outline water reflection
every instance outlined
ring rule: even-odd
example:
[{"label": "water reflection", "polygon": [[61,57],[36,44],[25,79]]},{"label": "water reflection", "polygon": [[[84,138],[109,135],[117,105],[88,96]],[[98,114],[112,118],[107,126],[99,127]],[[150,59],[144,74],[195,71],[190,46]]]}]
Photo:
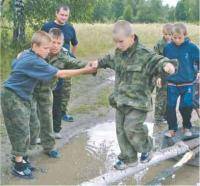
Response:
[{"label": "water reflection", "polygon": [[[106,158],[105,159],[105,166],[106,170],[110,169],[114,166],[113,165],[117,158],[117,156],[120,152],[119,146],[117,141],[116,132],[115,122],[113,121],[109,121],[101,124],[98,124],[94,127],[87,130],[87,134],[88,138],[86,148],[87,151],[93,155],[98,159]],[[152,136],[153,132],[153,125],[155,124],[148,122],[143,123],[148,126],[149,131],[149,135]]]},{"label": "water reflection", "polygon": [[87,134],[88,138],[87,143],[86,150],[92,154],[97,158],[105,158],[105,166],[106,170],[110,169],[116,160],[117,155],[120,152],[117,140],[116,133],[115,122],[111,121],[110,121],[100,124],[99,124],[92,128],[87,130]]}]

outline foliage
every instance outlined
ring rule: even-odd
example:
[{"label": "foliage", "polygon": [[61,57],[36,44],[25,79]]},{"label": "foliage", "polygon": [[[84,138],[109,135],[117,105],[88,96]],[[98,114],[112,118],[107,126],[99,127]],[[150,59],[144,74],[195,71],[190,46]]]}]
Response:
[{"label": "foliage", "polygon": [[[63,4],[68,5],[71,10],[71,15],[69,21],[74,23],[79,22],[95,23],[96,22],[111,22],[115,21],[119,19],[125,19],[131,22],[143,22],[147,23],[158,22],[172,22],[177,21],[192,22],[199,23],[199,0],[179,0],[176,7],[163,6],[162,0],[91,0],[61,0],[57,1],[53,0],[8,0],[6,1],[1,1],[1,43],[3,43],[2,47],[7,48],[11,46],[14,46],[12,41],[17,41],[21,49],[22,48],[27,45],[27,39],[29,39],[29,34],[31,35],[33,31],[40,29],[44,22],[55,19],[55,10],[58,5]],[[14,2],[19,2],[23,3],[23,7],[25,7],[20,9],[20,14],[16,14],[17,10]],[[12,30],[12,34],[10,34],[10,29]],[[26,36],[26,40],[24,41],[25,36]]]},{"label": "foliage", "polygon": [[111,1],[109,0],[96,0],[95,6],[94,7],[94,11],[92,15],[92,21],[97,22],[106,22],[107,20],[111,20],[113,15],[112,16],[111,9]]},{"label": "foliage", "polygon": [[27,0],[25,4],[25,11],[27,22],[30,26],[31,26],[36,30],[40,28],[44,22],[55,19],[55,14],[56,8],[60,5],[67,5],[69,6],[71,11],[70,12],[71,16],[70,17],[70,21],[75,22],[91,22],[91,19],[93,11],[95,1],[85,0],[75,0],[77,1],[71,0],[62,0],[58,1],[52,0]]},{"label": "foliage", "polygon": [[130,22],[132,22],[133,18],[133,11],[131,5],[130,4],[126,6],[124,10],[123,15],[124,20],[126,20]]},{"label": "foliage", "polygon": [[177,4],[176,8],[175,9],[175,16],[176,20],[181,21],[186,21],[190,22],[190,21],[194,22],[195,21],[199,21],[199,0],[180,0]]}]

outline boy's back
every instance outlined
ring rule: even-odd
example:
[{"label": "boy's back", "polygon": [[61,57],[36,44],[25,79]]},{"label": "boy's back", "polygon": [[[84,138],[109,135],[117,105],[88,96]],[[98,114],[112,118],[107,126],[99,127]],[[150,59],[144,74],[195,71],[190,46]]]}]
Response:
[{"label": "boy's back", "polygon": [[[57,73],[57,69],[53,67],[48,65],[43,59],[39,57],[32,51],[28,51],[20,56],[19,58],[14,60],[13,62],[11,76],[5,81],[4,86],[11,89],[16,92],[17,95],[26,100],[30,100],[30,97],[33,92],[34,88],[38,82],[38,80],[42,80],[46,81],[51,80],[52,76]],[[48,74],[46,73],[49,72]]]}]

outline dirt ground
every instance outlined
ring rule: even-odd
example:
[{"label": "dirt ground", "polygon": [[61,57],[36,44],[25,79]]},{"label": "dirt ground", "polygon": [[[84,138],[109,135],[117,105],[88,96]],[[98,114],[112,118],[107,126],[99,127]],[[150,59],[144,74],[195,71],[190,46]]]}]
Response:
[{"label": "dirt ground", "polygon": [[[57,146],[61,151],[62,155],[61,159],[65,157],[66,162],[66,166],[60,164],[58,168],[52,169],[50,171],[49,167],[54,167],[61,160],[53,160],[44,155],[40,146],[37,147],[29,152],[31,159],[37,167],[36,175],[36,179],[29,182],[15,178],[10,174],[10,143],[4,130],[3,131],[1,137],[1,184],[31,185],[43,185],[78,184],[87,179],[94,177],[99,173],[99,169],[95,169],[95,167],[101,167],[102,159],[98,161],[94,160],[93,157],[85,152],[84,161],[81,160],[79,152],[85,146],[84,142],[85,136],[80,134],[98,123],[102,123],[110,120],[114,120],[114,110],[108,104],[107,96],[109,95],[113,87],[113,81],[108,79],[114,75],[114,72],[110,70],[102,70],[95,76],[86,75],[79,78],[73,79],[73,83],[69,111],[73,115],[76,121],[71,123],[63,122],[63,127],[62,131],[63,139],[57,141]],[[188,168],[188,170],[195,171],[195,178],[191,178],[198,182],[198,177],[196,180],[198,173],[197,169]],[[151,122],[153,118],[152,111],[148,117]],[[78,142],[74,140],[76,136],[79,138]],[[58,174],[63,180],[58,180]],[[197,120],[196,116],[195,114],[193,120]],[[104,168],[102,167],[101,171],[104,172]],[[56,170],[56,174],[52,171]],[[50,174],[46,174],[47,170]],[[47,177],[51,174],[51,178]],[[82,174],[77,173],[82,171]],[[75,178],[71,175],[76,175]],[[38,176],[41,178],[37,180]],[[186,172],[184,176],[187,176]],[[66,167],[71,167],[70,169]]]}]

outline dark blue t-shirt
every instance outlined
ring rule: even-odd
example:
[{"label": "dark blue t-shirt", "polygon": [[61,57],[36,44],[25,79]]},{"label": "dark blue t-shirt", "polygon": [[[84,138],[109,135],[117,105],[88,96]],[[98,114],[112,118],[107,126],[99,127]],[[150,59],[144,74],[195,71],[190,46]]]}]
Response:
[{"label": "dark blue t-shirt", "polygon": [[60,25],[53,21],[51,21],[46,23],[42,26],[41,30],[45,31],[46,32],[50,32],[48,31],[52,28],[58,28],[63,32],[64,36],[64,42],[63,47],[69,50],[70,50],[70,43],[74,46],[78,44],[78,39],[77,41],[76,33],[74,29],[70,24],[66,23],[64,25]]},{"label": "dark blue t-shirt", "polygon": [[20,97],[24,100],[31,100],[34,89],[39,80],[45,81],[49,81],[55,76],[58,71],[59,70],[51,65],[50,65],[44,60],[31,51],[30,51],[23,53],[20,57],[14,60],[12,64],[12,70],[10,75],[6,81],[4,83],[4,87],[10,88],[12,90]]},{"label": "dark blue t-shirt", "polygon": [[186,39],[182,45],[178,46],[173,42],[170,43],[165,46],[163,54],[166,57],[170,59],[176,59],[179,61],[177,73],[171,75],[166,78],[167,81],[170,82],[177,84],[185,83],[189,83],[194,81],[196,77],[195,63],[198,67],[199,64],[200,56],[200,51],[198,46],[192,43],[187,39]]}]

